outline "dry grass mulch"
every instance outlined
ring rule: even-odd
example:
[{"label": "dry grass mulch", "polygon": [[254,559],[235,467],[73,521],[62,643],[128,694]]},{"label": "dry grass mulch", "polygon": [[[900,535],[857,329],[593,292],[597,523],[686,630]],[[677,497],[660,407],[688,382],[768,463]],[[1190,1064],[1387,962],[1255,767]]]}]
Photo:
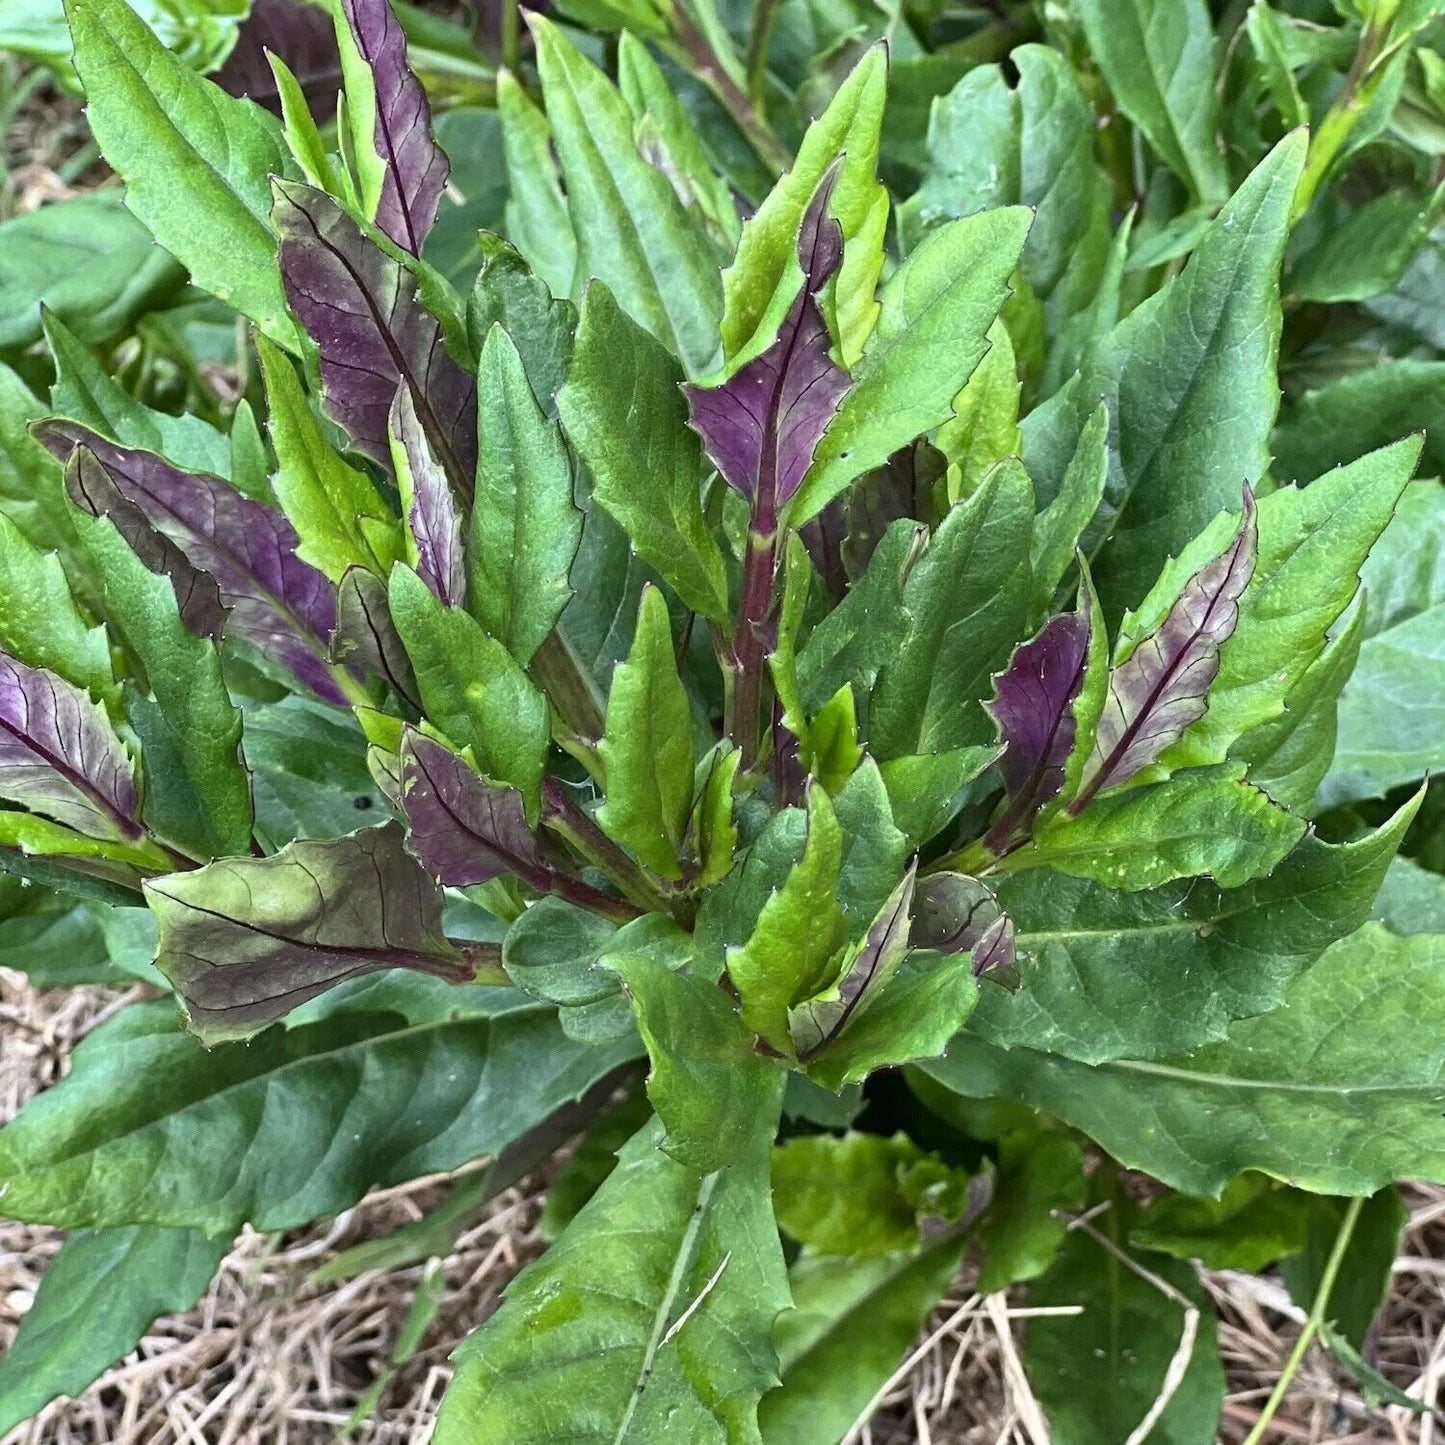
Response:
[{"label": "dry grass mulch", "polygon": [[[375,1194],[340,1217],[283,1237],[244,1232],[203,1300],[190,1314],[156,1321],[138,1349],[75,1401],[59,1400],[0,1445],[327,1445],[341,1437],[357,1404],[385,1372],[424,1272],[440,1270],[446,1288],[417,1352],[395,1373],[373,1414],[347,1438],[368,1444],[423,1445],[449,1376],[448,1353],[495,1308],[507,1280],[543,1247],[536,1228],[546,1181],[536,1177],[493,1201],[440,1263],[365,1274],[337,1286],[311,1284],[313,1271],[342,1250],[420,1218],[444,1196],[443,1180],[426,1180]],[[1025,1298],[973,1296],[966,1270],[850,1445],[1047,1445],[1049,1431],[1020,1364],[1020,1341],[1030,1313]],[[1372,1362],[1409,1394],[1434,1406],[1445,1370],[1445,1188],[1410,1185],[1405,1193],[1412,1212],[1388,1305],[1372,1343]],[[40,992],[20,974],[0,970],[0,1123],[62,1074],[73,1043],[131,997],[100,988]],[[1243,1441],[1278,1376],[1304,1318],[1276,1280],[1207,1271],[1202,1277],[1217,1307],[1230,1387],[1221,1439],[1229,1445]],[[1445,1445],[1445,1422],[1396,1409],[1370,1409],[1329,1356],[1314,1348],[1307,1357],[1269,1439],[1349,1445]],[[0,1349],[11,1340],[62,1237],[56,1230],[0,1223]]]}]

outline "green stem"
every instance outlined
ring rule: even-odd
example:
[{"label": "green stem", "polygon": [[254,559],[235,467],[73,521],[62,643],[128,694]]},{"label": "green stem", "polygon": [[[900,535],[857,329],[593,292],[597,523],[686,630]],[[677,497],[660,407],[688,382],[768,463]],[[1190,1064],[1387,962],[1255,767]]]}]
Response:
[{"label": "green stem", "polygon": [[520,25],[519,18],[519,0],[503,0],[501,23],[501,51],[502,65],[508,70],[514,73],[518,70]]},{"label": "green stem", "polygon": [[754,106],[759,106],[763,103],[769,43],[781,0],[756,0],[753,22],[746,60],[747,86],[748,94]]},{"label": "green stem", "polygon": [[1261,1414],[1246,1439],[1243,1445],[1259,1445],[1284,1399],[1314,1338],[1324,1323],[1330,1297],[1364,1201],[1361,1196],[1350,1201],[1302,1331],[1278,1381]]}]

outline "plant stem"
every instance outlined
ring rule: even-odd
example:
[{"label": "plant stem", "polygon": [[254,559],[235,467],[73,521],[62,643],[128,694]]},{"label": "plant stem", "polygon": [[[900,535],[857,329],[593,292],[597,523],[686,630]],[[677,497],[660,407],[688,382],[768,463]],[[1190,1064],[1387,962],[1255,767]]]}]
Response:
[{"label": "plant stem", "polygon": [[461,981],[493,986],[510,986],[511,981],[503,969],[501,944],[459,939],[448,939],[450,943],[461,953],[469,976]]},{"label": "plant stem", "polygon": [[601,699],[594,684],[584,673],[580,664],[558,631],[554,628],[531,659],[530,669],[577,741],[590,752],[594,752],[605,726]]},{"label": "plant stem", "polygon": [[748,94],[755,107],[762,104],[765,85],[768,47],[780,0],[756,0],[753,22],[746,60]]},{"label": "plant stem", "polygon": [[769,642],[768,634],[773,595],[777,537],[775,529],[764,532],[753,530],[748,534],[737,623],[731,646],[730,670],[732,677],[727,733],[739,744],[741,770],[748,771],[758,757],[763,676]]},{"label": "plant stem", "polygon": [[1310,1345],[1324,1322],[1331,1294],[1364,1201],[1362,1197],[1354,1197],[1349,1203],[1304,1326],[1279,1379],[1254,1426],[1243,1445],[1260,1445],[1296,1374]]},{"label": "plant stem", "polygon": [[543,798],[542,821],[617,885],[631,904],[644,911],[669,912],[669,900],[646,876],[640,867],[609,839],[569,794],[566,784],[549,775],[542,782]]},{"label": "plant stem", "polygon": [[518,69],[520,24],[519,19],[519,0],[503,0],[501,22],[501,59],[503,67],[515,74]]}]

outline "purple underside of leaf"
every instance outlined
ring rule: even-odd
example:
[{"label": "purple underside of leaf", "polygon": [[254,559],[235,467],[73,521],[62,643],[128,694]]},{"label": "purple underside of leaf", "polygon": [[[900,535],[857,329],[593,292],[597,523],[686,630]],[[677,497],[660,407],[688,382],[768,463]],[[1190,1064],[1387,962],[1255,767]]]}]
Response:
[{"label": "purple underside of leaf", "polygon": [[[95,517],[107,517],[147,569],[170,580],[182,622],[193,634],[219,642],[226,622],[226,610],[217,583],[209,573],[195,567],[176,544],[152,527],[141,509],[123,496],[107,471],[88,447],[74,446],[65,462],[65,483],[68,494],[77,507]],[[41,428],[36,431],[42,441],[46,440]]]},{"label": "purple underside of leaf", "polygon": [[1218,674],[1221,645],[1233,634],[1238,621],[1238,601],[1253,574],[1258,552],[1255,501],[1246,487],[1240,528],[1230,547],[1192,576],[1156,631],[1143,638],[1126,661],[1111,671],[1107,696],[1079,797],[1070,804],[1070,812],[1079,812],[1098,792],[1120,785],[1157,760],[1207,710],[1209,690]]},{"label": "purple underside of leaf", "polygon": [[102,708],[84,691],[47,670],[31,667],[0,653],[0,796],[95,838],[135,841],[144,835],[136,819],[139,801],[130,760]]},{"label": "purple underside of leaf", "polygon": [[407,521],[418,552],[416,572],[446,606],[461,607],[465,598],[466,578],[462,536],[462,520],[446,474],[437,462],[418,419],[410,391],[404,385],[398,388],[391,415],[391,429],[404,453],[411,480],[412,497]]},{"label": "purple underside of leaf", "polygon": [[276,180],[273,220],[281,239],[279,255],[283,281],[291,309],[319,348],[324,412],[344,430],[358,450],[385,466],[389,462],[387,423],[398,385],[407,384],[426,436],[453,485],[470,502],[476,463],[476,382],[446,352],[439,323],[420,305],[413,276],[368,237],[334,199],[307,185]]},{"label": "purple underside of leaf", "polygon": [[1002,910],[991,890],[980,881],[964,874],[944,872],[920,880],[916,893],[911,940],[912,946],[948,954],[972,951],[973,973],[978,976],[990,969],[1009,967],[1015,962],[1015,926],[1010,916]]},{"label": "purple underside of leaf", "polygon": [[337,619],[331,642],[331,657],[349,668],[383,678],[417,713],[422,711],[415,674],[390,614],[386,584],[362,566],[351,566],[343,575],[337,591]]},{"label": "purple underside of leaf", "polygon": [[336,621],[336,595],[326,576],[296,556],[297,535],[283,514],[239,493],[220,477],[184,471],[153,453],[119,446],[71,420],[57,419],[41,423],[35,434],[58,457],[65,461],[74,448],[93,456],[105,483],[83,462],[78,470],[76,503],[97,515],[106,510],[152,571],[164,571],[176,582],[173,559],[158,567],[137,547],[138,529],[133,515],[123,525],[115,506],[116,495],[198,571],[213,578],[225,609],[224,634],[247,642],[282,665],[323,700],[342,705],[346,700],[331,674],[325,655]]},{"label": "purple underside of leaf", "polygon": [[376,97],[375,146],[386,168],[375,222],[399,246],[417,256],[433,223],[448,173],[448,161],[432,136],[430,111],[424,91],[407,65],[405,36],[387,0],[342,0],[346,19],[359,51],[372,70]]},{"label": "purple underside of leaf", "polygon": [[1017,647],[1006,670],[995,679],[995,697],[985,706],[997,724],[1004,747],[999,763],[1006,789],[1006,809],[987,836],[987,844],[995,853],[1006,847],[1044,805],[1058,795],[1063,783],[1064,767],[1074,743],[1076,726],[1072,705],[1084,680],[1090,637],[1089,612],[1082,610],[1052,618],[1035,638]]},{"label": "purple underside of leaf", "polygon": [[545,867],[540,857],[535,836],[527,824],[522,796],[516,789],[496,786],[480,776],[458,754],[411,728],[406,729],[400,753],[403,783],[402,804],[408,827],[408,847],[426,869],[447,886],[471,886],[511,873],[545,890]]},{"label": "purple underside of leaf", "polygon": [[297,0],[253,0],[249,15],[239,28],[236,42],[223,66],[209,77],[230,95],[254,100],[278,116],[282,113],[278,87],[267,58],[267,51],[279,57],[294,74],[319,124],[325,124],[336,111],[336,100],[342,77],[334,23],[324,8]]},{"label": "purple underside of leaf", "polygon": [[690,422],[725,481],[752,503],[755,515],[765,526],[800,487],[818,445],[851,382],[830,355],[831,337],[815,297],[842,262],[842,228],[827,212],[835,175],[830,174],[816,191],[799,231],[798,258],[804,273],[803,286],[771,346],[717,388],[686,385]]}]

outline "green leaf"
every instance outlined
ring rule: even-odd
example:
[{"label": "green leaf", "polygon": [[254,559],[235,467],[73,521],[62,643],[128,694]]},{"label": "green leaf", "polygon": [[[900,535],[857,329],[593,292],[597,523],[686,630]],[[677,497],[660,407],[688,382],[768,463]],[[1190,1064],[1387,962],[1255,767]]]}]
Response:
[{"label": "green leaf", "polygon": [[738,1162],[777,1114],[781,1076],[777,1065],[754,1051],[751,1037],[720,987],[680,974],[661,962],[614,947],[607,964],[624,981],[652,1062],[647,1093],[667,1132],[661,1147],[675,1159],[704,1175]]},{"label": "green leaf", "polygon": [[[1186,1325],[1181,1304],[1133,1271],[1081,1230],[1070,1232],[1053,1267],[1030,1285],[1029,1300],[1034,1307],[1084,1306],[1082,1317],[1041,1317],[1030,1322],[1025,1349],[1029,1378],[1047,1414],[1054,1445],[1118,1445],[1142,1424],[1161,1392]],[[1141,1264],[1199,1310],[1198,1332],[1184,1372],[1149,1438],[1173,1445],[1214,1445],[1225,1391],[1224,1371],[1217,1352],[1215,1316],[1203,1288],[1188,1265],[1152,1256]],[[1135,1212],[1118,1193],[1096,1226],[1121,1245]]]},{"label": "green leaf", "polygon": [[508,181],[506,234],[556,296],[572,295],[577,270],[577,243],[551,149],[552,131],[544,112],[537,107],[511,73],[504,70],[497,77],[497,105],[501,122]]},{"label": "green leaf", "polygon": [[586,1438],[638,1445],[671,1437],[706,1445],[756,1438],[757,1401],[778,1379],[770,1336],[774,1320],[789,1301],[782,1255],[770,1209],[767,1171],[772,1128],[756,1135],[746,1156],[725,1171],[700,1177],[661,1151],[662,1127],[652,1121],[626,1145],[613,1172],[555,1245],[510,1284],[503,1307],[456,1352],[457,1372],[437,1422],[436,1445],[500,1445],[520,1439],[546,1445]]},{"label": "green leaf", "polygon": [[587,288],[568,383],[558,397],[558,407],[569,438],[593,479],[593,497],[623,527],[638,555],[657,570],[688,607],[717,622],[728,616],[727,586],[721,552],[703,517],[701,502],[701,455],[699,439],[686,425],[686,403],[678,385],[682,378],[664,348],[624,314],[605,286],[594,283]]},{"label": "green leaf", "polygon": [[549,1244],[556,1240],[615,1168],[618,1153],[637,1130],[652,1117],[652,1109],[641,1087],[633,1087],[621,1102],[598,1118],[560,1167],[548,1191],[538,1223],[538,1231]]},{"label": "green leaf", "polygon": [[723,742],[706,761],[707,766],[690,827],[698,868],[694,886],[706,890],[720,883],[732,869],[739,837],[738,827],[734,821],[734,786],[741,759],[739,750]]},{"label": "green leaf", "polygon": [[1021,453],[1021,435],[1017,427],[1021,390],[1012,343],[1002,319],[996,319],[988,331],[989,349],[953,402],[954,416],[938,429],[936,444],[957,471],[949,476],[949,492],[955,497],[970,497],[990,469],[1004,458]]},{"label": "green leaf", "polygon": [[1361,924],[1417,805],[1411,803],[1378,831],[1346,845],[1328,845],[1309,835],[1268,878],[1228,891],[1200,880],[1182,880],[1142,893],[1119,893],[1040,870],[1007,876],[997,889],[1000,903],[1016,920],[1021,987],[1015,992],[987,984],[970,1030],[994,1044],[1047,1050],[1093,1064],[1114,1058],[1159,1058],[1223,1037],[1229,1022],[1277,1008],[1292,981],[1336,941]]},{"label": "green leaf", "polygon": [[215,644],[192,633],[182,624],[171,580],[148,571],[108,518],[93,518],[76,510],[72,518],[93,566],[104,579],[104,604],[108,618],[143,665],[153,703],[148,709],[135,693],[127,709],[150,764],[142,817],[150,831],[200,859],[250,853],[253,816],[250,783],[239,753],[243,719],[227,693]]},{"label": "green leaf", "polygon": [[1306,823],[1278,806],[1262,791],[1243,780],[1243,768],[1237,765],[1211,770],[1190,771],[1159,783],[1117,792],[1095,800],[1076,818],[1059,812],[1037,829],[1031,846],[1009,857],[1008,866],[1031,866],[1035,860],[1059,872],[1126,892],[1155,888],[1179,878],[1204,875],[1228,890],[1268,874],[1301,839]]},{"label": "green leaf", "polygon": [[1085,550],[1093,555],[1112,527],[1113,537],[1095,559],[1100,595],[1111,619],[1142,597],[1167,557],[1183,548],[1215,515],[1237,503],[1241,478],[1260,479],[1269,464],[1268,440],[1278,401],[1275,366],[1280,324],[1278,274],[1292,201],[1306,150],[1302,133],[1286,139],[1260,163],[1224,208],[1178,277],[1135,309],[1085,357],[1077,377],[1024,421],[1025,461],[1045,503],[1056,495],[1082,433],[1103,398],[1110,414],[1110,472],[1102,510],[1086,539]]},{"label": "green leaf", "polygon": [[185,282],[185,273],[172,257],[155,245],[145,227],[125,209],[120,189],[79,193],[14,217],[0,226],[0,350],[29,347],[41,339],[41,306],[65,320],[84,342],[99,345],[121,336],[146,312],[161,308]]},{"label": "green leaf", "polygon": [[1186,1260],[1197,1259],[1208,1269],[1232,1269],[1258,1272],[1305,1249],[1313,1216],[1322,1202],[1316,1197],[1290,1188],[1262,1174],[1249,1172],[1230,1182],[1217,1199],[1174,1193],[1154,1201],[1128,1235],[1131,1245]]},{"label": "green leaf", "polygon": [[999,669],[1025,628],[1029,596],[1029,546],[1034,504],[1028,476],[1016,462],[996,467],[974,495],[950,510],[903,586],[903,606],[909,627],[893,658],[881,670],[869,710],[869,750],[882,759],[922,753],[938,753],[991,740],[994,730],[983,709],[991,673]]},{"label": "green leaf", "polygon": [[61,1394],[77,1398],[110,1366],[131,1352],[157,1316],[188,1311],[204,1293],[230,1245],[229,1236],[209,1237],[196,1230],[145,1227],[79,1231],[70,1236],[47,1269],[35,1298],[8,1350],[0,1359],[0,1434],[5,1434]]},{"label": "green leaf", "polygon": [[644,591],[632,647],[625,662],[617,666],[608,697],[605,732],[598,749],[605,772],[605,800],[597,819],[609,834],[662,877],[681,878],[680,854],[688,817],[692,809],[695,760],[687,693],[678,674],[667,606],[660,591],[649,587]]},{"label": "green leaf", "polygon": [[904,1251],[872,1258],[846,1258],[803,1254],[788,1274],[794,1307],[780,1318],[774,1336],[782,1372],[782,1386],[764,1396],[758,1417],[765,1445],[836,1445],[898,1366],[957,1273],[964,1239],[949,1232],[916,1252]]},{"label": "green leaf", "polygon": [[1445,878],[1408,858],[1396,857],[1391,863],[1371,913],[1371,918],[1385,924],[1392,932],[1405,936],[1424,933],[1445,933]]},{"label": "green leaf", "polygon": [[1008,58],[1019,79],[1012,87],[1000,65],[980,65],[970,70],[933,108],[928,125],[928,165],[919,188],[900,209],[899,225],[906,249],[912,250],[924,232],[941,221],[1004,205],[1019,204],[1035,207],[1035,217],[1018,267],[1042,305],[1050,335],[1094,300],[1102,277],[1109,240],[1110,189],[1094,158],[1096,119],[1094,108],[1064,56],[1047,46],[1028,44],[1013,48]]},{"label": "green leaf", "polygon": [[613,84],[550,22],[535,14],[529,18],[537,46],[537,63],[553,138],[566,186],[568,207],[577,241],[579,275],[603,282],[625,312],[679,358],[691,378],[712,369],[717,353],[717,329],[722,307],[718,252],[703,227],[683,206],[667,177],[644,160],[634,144],[631,113]]},{"label": "green leaf", "polygon": [[[1360,1208],[1329,1297],[1326,1316],[1336,1333],[1356,1349],[1364,1349],[1367,1336],[1390,1293],[1392,1268],[1401,1248],[1401,1238],[1410,1216],[1393,1183],[1374,1193]],[[1303,1249],[1281,1262],[1280,1275],[1296,1304],[1308,1311],[1316,1298],[1350,1200],[1314,1197],[1308,1200],[1310,1207]]]},{"label": "green leaf", "polygon": [[596,1002],[617,992],[617,979],[596,964],[618,931],[614,923],[558,897],[544,897],[528,907],[509,929],[503,943],[503,964],[512,981],[531,995],[568,1008]]},{"label": "green leaf", "polygon": [[270,227],[270,177],[296,175],[278,122],[258,106],[233,98],[171,54],[124,0],[70,0],[67,10],[75,46],[75,63],[85,89],[89,121],[106,159],[127,182],[126,206],[203,287],[255,322],[268,337],[292,351],[298,347],[297,333],[286,307],[277,258],[277,244]]},{"label": "green leaf", "polygon": [[1075,558],[1081,536],[1098,509],[1108,476],[1108,407],[1101,402],[1081,432],[1075,451],[1064,473],[1059,492],[1035,520],[1030,550],[1036,612],[1048,612],[1055,594]]},{"label": "green leaf", "polygon": [[[1399,1178],[1430,1177],[1445,1169],[1444,1084],[1434,1017],[1444,974],[1445,942],[1430,935],[1402,939],[1371,923],[1331,949],[1286,990],[1280,1009],[1233,1025],[1224,1041],[1164,1062],[1114,1061],[1092,1067],[1021,1047],[1003,1050],[967,1034],[955,1040],[945,1061],[922,1067],[940,1082],[967,1096],[1020,1098],[1085,1131],[1119,1161],[1191,1193],[1216,1194],[1243,1169],[1258,1169],[1317,1192],[1365,1194]],[[1349,1026],[1340,1027],[1342,1000]]]},{"label": "green leaf", "polygon": [[821,113],[806,130],[791,169],[779,180],[755,214],[744,223],[733,264],[723,274],[725,306],[720,327],[729,370],[735,370],[769,346],[803,282],[795,252],[804,212],[828,169],[843,155],[828,211],[842,226],[845,253],[835,286],[842,357],[850,370],[871,331],[878,312],[874,295],[883,257],[883,239],[888,213],[888,196],[876,179],[876,167],[887,86],[887,53],[880,45],[867,50]]},{"label": "green leaf", "polygon": [[778,1145],[773,1151],[772,1188],[779,1226],[812,1254],[875,1257],[919,1247],[921,1219],[956,1221],[966,1204],[968,1174],[945,1165],[900,1133],[889,1138],[874,1134],[850,1133],[841,1137],[828,1134],[797,1136]]},{"label": "green leaf", "polygon": [[[1357,593],[1361,569],[1404,492],[1419,454],[1419,440],[1413,437],[1327,473],[1307,487],[1275,490],[1258,503],[1258,558],[1251,581],[1240,600],[1237,626],[1220,648],[1220,671],[1210,689],[1208,710],[1161,759],[1169,769],[1222,762],[1235,742],[1255,728],[1280,718],[1287,697],[1325,647],[1326,637]],[[1116,649],[1116,662],[1163,618],[1189,576],[1225,546],[1237,525],[1236,514],[1226,514],[1213,522],[1168,565],[1137,610],[1124,617]]]},{"label": "green leaf", "polygon": [[1081,1210],[1085,1204],[1086,1186],[1083,1149],[1075,1138],[1036,1127],[1006,1132],[998,1142],[997,1172],[990,1201],[976,1228],[984,1256],[978,1283],[979,1292],[988,1294],[1037,1277],[1050,1267],[1067,1235],[1067,1225],[1058,1212]]},{"label": "green leaf", "polygon": [[[413,975],[383,974],[337,991],[288,1028],[273,1027],[250,1041],[207,1048],[185,1031],[170,1000],[128,1007],[78,1046],[67,1079],[36,1097],[0,1134],[0,1182],[7,1186],[6,1213],[19,1220],[97,1227],[152,1223],[224,1234],[247,1220],[263,1231],[288,1229],[348,1208],[372,1188],[450,1169],[505,1147],[633,1054],[632,1043],[601,1048],[572,1044],[560,1032],[554,1010],[497,988],[458,987]],[[215,1160],[229,1161],[220,1179]]]},{"label": "green leaf", "polygon": [[1008,280],[1017,265],[1032,215],[1025,207],[1009,207],[954,221],[931,232],[883,286],[878,323],[853,370],[855,379],[817,449],[814,461],[788,513],[791,524],[800,527],[863,473],[882,465],[895,450],[950,418],[953,401],[987,351],[987,333],[1009,293]]},{"label": "green leaf", "polygon": [[746,944],[727,950],[727,971],[742,1003],[742,1023],[781,1053],[792,1053],[787,1010],[826,984],[833,962],[846,936],[846,923],[837,900],[845,837],[831,803],[822,787],[813,784],[808,790],[807,833],[801,856],[788,872],[782,886],[768,895]]},{"label": "green leaf", "polygon": [[535,817],[540,804],[540,786],[550,739],[549,712],[546,697],[536,689],[502,643],[487,634],[470,613],[443,605],[415,572],[399,564],[392,569],[388,593],[391,615],[413,666],[428,719],[458,748],[471,748],[481,772],[492,781],[517,787],[527,800],[529,816]]},{"label": "green leaf", "polygon": [[385,578],[391,564],[406,555],[401,523],[368,475],[345,462],[320,427],[291,361],[261,336],[256,341],[266,389],[269,434],[278,464],[273,484],[275,498],[300,539],[295,554],[338,583],[349,566],[359,565]]},{"label": "green leaf", "polygon": [[0,592],[0,650],[31,666],[45,668],[99,698],[113,692],[115,687],[108,642],[103,628],[87,626],[77,611],[62,563],[54,552],[37,550],[10,518],[0,512],[0,572],[6,581]]},{"label": "green leaf", "polygon": [[1204,0],[1081,0],[1079,14],[1091,51],[1120,109],[1140,129],[1153,147],[1201,202],[1217,204],[1229,194],[1229,184],[1223,154],[1216,136],[1221,122],[1215,92],[1214,37],[1210,15]]},{"label": "green leaf", "polygon": [[1357,665],[1340,697],[1338,741],[1334,763],[1321,787],[1321,803],[1326,806],[1383,793],[1391,787],[1418,779],[1441,766],[1441,689],[1445,682],[1445,647],[1442,643],[1442,625],[1445,621],[1445,567],[1440,566],[1441,543],[1445,536],[1445,490],[1438,481],[1413,483],[1361,574],[1366,588],[1365,615]]},{"label": "green leaf", "polygon": [[916,849],[943,830],[962,807],[965,789],[998,755],[996,746],[979,745],[938,754],[907,755],[884,762],[880,767],[880,774],[887,790],[894,822],[904,835],[910,849]]},{"label": "green leaf", "polygon": [[571,465],[557,424],[547,420],[531,390],[522,358],[508,333],[494,323],[485,335],[479,367],[480,424],[476,495],[471,517],[468,553],[470,607],[487,631],[506,645],[524,667],[557,623],[571,596],[569,572],[581,540],[582,516],[574,504]]}]

